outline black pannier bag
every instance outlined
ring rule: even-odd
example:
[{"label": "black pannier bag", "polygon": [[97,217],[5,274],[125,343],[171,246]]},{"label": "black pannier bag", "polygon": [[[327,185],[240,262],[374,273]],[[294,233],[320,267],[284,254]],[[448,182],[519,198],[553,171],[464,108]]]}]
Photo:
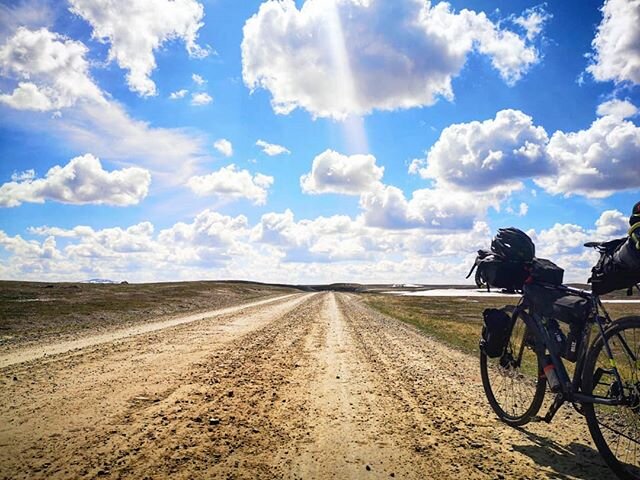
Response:
[{"label": "black pannier bag", "polygon": [[480,344],[481,349],[489,358],[496,358],[502,356],[506,347],[511,333],[512,323],[511,318],[504,309],[500,309],[488,308],[483,311],[484,325],[482,331],[482,338]]},{"label": "black pannier bag", "polygon": [[574,295],[564,295],[553,302],[553,318],[569,324],[576,323],[584,323],[589,313],[589,303],[586,298],[578,297]]},{"label": "black pannier bag", "polygon": [[478,270],[476,274],[476,283],[480,288],[486,284],[487,288],[492,287],[505,289],[510,291],[521,290],[528,273],[525,269],[523,263],[505,261],[496,255],[491,255],[481,260],[478,264]]},{"label": "black pannier bag", "polygon": [[616,290],[628,288],[640,282],[640,251],[637,247],[632,237],[625,237],[604,243],[599,261],[592,269],[592,274],[588,281],[592,284],[592,289],[595,294],[602,295]]},{"label": "black pannier bag", "polygon": [[555,302],[566,295],[565,293],[557,289],[542,287],[544,286],[533,284],[525,284],[524,291],[526,299],[531,308],[531,313],[535,313],[544,317],[551,318],[554,316],[554,306]]},{"label": "black pannier bag", "polygon": [[542,282],[555,285],[559,285],[563,283],[563,278],[564,270],[548,259],[538,258],[534,258],[529,268],[530,275],[530,279],[526,279],[529,283],[534,282]]},{"label": "black pannier bag", "polygon": [[467,277],[468,279],[476,268],[475,282],[478,287],[493,287],[505,289],[509,291],[522,290],[522,286],[529,275],[526,266],[533,260],[535,252],[535,246],[529,237],[523,232],[515,228],[499,229],[491,244],[491,250],[479,250],[473,266]]},{"label": "black pannier bag", "polygon": [[540,285],[531,284],[525,286],[525,294],[528,302],[534,312],[542,316],[549,318],[554,318],[568,324],[576,322],[583,322],[589,311],[589,302],[585,299],[575,295],[571,295],[558,289],[550,288],[546,288]]}]

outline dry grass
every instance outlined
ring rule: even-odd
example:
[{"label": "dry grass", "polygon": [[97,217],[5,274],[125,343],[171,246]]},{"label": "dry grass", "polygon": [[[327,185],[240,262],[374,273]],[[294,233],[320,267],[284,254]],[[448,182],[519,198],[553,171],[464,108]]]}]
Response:
[{"label": "dry grass", "polygon": [[[482,313],[485,308],[498,308],[503,306],[508,302],[515,303],[516,298],[452,297],[432,297],[402,296],[375,294],[368,294],[364,297],[366,303],[380,312],[415,326],[441,341],[453,347],[468,353],[475,354],[479,353],[478,343],[482,327]],[[613,319],[629,315],[640,315],[640,307],[636,304],[607,304],[605,307]]]},{"label": "dry grass", "polygon": [[144,284],[94,284],[19,282],[0,281],[0,345],[12,345],[31,342],[49,337],[67,336],[90,331],[97,331],[140,323],[160,317],[220,308],[276,294],[291,293],[296,290],[283,287],[241,282],[187,282]]}]

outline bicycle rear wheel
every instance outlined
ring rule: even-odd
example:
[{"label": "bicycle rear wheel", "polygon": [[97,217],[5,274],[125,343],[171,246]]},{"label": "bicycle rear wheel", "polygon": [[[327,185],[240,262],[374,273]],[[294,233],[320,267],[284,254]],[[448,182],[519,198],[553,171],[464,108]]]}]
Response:
[{"label": "bicycle rear wheel", "polygon": [[512,332],[506,350],[500,358],[490,358],[482,351],[480,358],[481,377],[486,396],[493,410],[502,421],[513,426],[520,426],[529,422],[538,412],[543,402],[546,386],[546,381],[542,372],[541,363],[536,350],[536,339],[534,333],[525,321],[523,312],[516,312],[514,315]]},{"label": "bicycle rear wheel", "polygon": [[596,404],[584,404],[585,415],[593,440],[604,459],[620,479],[628,480],[640,478],[640,317],[627,317],[615,321],[604,333],[612,352],[613,358],[622,382],[621,387],[617,381],[604,346],[603,338],[599,337],[590,350],[583,376],[583,389],[585,393],[605,397],[615,398],[620,395],[625,399],[623,405],[612,406]]}]

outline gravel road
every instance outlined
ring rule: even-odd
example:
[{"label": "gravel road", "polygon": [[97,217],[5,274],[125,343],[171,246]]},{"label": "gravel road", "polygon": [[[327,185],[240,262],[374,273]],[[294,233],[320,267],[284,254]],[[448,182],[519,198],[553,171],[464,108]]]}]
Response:
[{"label": "gravel road", "polygon": [[477,359],[448,348],[412,328],[367,308],[356,295],[332,293],[298,294],[230,310],[144,332],[114,338],[0,368],[0,478],[154,478],[341,479],[354,478],[577,479],[600,480],[612,477],[592,445],[584,420],[565,405],[551,425],[533,424],[520,431],[498,423],[484,398]]}]

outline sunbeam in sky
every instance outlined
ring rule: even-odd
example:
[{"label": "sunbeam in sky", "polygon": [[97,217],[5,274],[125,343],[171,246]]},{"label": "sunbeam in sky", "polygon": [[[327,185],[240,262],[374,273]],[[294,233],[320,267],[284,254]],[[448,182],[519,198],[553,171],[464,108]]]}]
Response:
[{"label": "sunbeam in sky", "polygon": [[[326,9],[327,20],[326,25],[330,55],[333,63],[332,67],[335,74],[336,89],[333,94],[345,99],[356,99],[358,94],[351,69],[349,55],[347,48],[341,20],[335,0],[329,0],[324,2],[316,2],[316,8]],[[344,117],[340,120],[346,146],[350,153],[368,153],[368,145],[365,126],[363,118],[357,115],[348,114],[348,109]]]}]

